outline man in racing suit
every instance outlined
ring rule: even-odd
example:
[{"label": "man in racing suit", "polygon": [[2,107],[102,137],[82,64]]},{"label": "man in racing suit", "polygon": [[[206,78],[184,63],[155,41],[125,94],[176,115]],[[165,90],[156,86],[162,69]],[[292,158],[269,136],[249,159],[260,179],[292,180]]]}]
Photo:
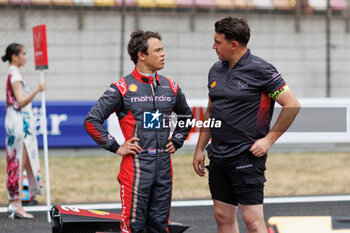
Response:
[{"label": "man in racing suit", "polygon": [[[137,30],[131,34],[131,38],[128,47],[129,54],[136,66],[132,73],[111,85],[104,94],[92,108],[86,117],[84,124],[86,130],[97,143],[105,149],[123,156],[118,177],[119,182],[121,186],[120,195],[122,203],[122,215],[121,228],[122,232],[153,232],[157,233],[168,232],[167,228],[170,211],[172,187],[172,168],[170,155],[182,146],[190,130],[189,126],[184,123],[184,127],[176,126],[171,138],[169,137],[170,131],[170,117],[173,110],[177,115],[178,122],[192,120],[192,112],[188,106],[184,95],[176,82],[158,74],[157,71],[164,67],[164,54],[160,35],[154,32]],[[121,129],[125,138],[125,142],[121,146],[103,126],[104,121],[115,111],[118,117]]]}]

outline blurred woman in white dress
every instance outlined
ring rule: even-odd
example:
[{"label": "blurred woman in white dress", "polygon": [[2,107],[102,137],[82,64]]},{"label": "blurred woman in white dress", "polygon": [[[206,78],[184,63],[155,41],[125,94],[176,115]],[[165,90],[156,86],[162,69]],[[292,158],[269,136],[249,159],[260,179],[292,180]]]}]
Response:
[{"label": "blurred woman in white dress", "polygon": [[12,43],[6,49],[5,55],[2,58],[3,62],[9,61],[9,67],[7,76],[6,95],[6,99],[7,103],[6,108],[5,126],[6,132],[6,150],[7,170],[6,183],[9,201],[8,212],[9,210],[9,218],[35,218],[32,214],[27,213],[22,206],[23,172],[26,171],[29,184],[29,189],[32,196],[43,193],[40,169],[40,165],[37,140],[35,129],[35,122],[33,116],[32,107],[31,103],[37,93],[43,91],[46,87],[45,83],[41,83],[31,92],[27,84],[19,72],[19,68],[25,64],[26,60],[26,51],[22,44]]}]

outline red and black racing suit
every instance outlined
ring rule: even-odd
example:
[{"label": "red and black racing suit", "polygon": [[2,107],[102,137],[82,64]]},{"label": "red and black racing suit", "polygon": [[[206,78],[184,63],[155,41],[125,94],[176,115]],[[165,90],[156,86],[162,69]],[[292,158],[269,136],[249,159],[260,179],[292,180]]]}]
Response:
[{"label": "red and black racing suit", "polygon": [[[141,154],[123,156],[118,179],[121,186],[120,194],[122,203],[122,215],[121,228],[122,232],[143,232],[145,228],[149,232],[157,233],[168,232],[167,226],[168,222],[171,202],[172,184],[172,170],[171,157],[166,151],[166,146],[170,132],[170,128],[164,127],[164,123],[169,127],[169,117],[174,110],[179,119],[184,121],[192,119],[192,113],[181,90],[175,81],[156,74],[156,86],[154,86],[153,78],[144,76],[135,69],[132,73],[111,85],[104,94],[92,108],[86,117],[84,124],[85,128],[92,138],[102,147],[115,153],[120,146],[115,139],[103,126],[104,122],[112,113],[116,112],[125,141],[134,136],[135,129],[137,128],[137,135],[142,150]],[[190,125],[183,127],[176,126],[171,139],[176,149],[181,147],[190,130]],[[162,114],[159,120],[150,122],[150,117],[146,123],[146,115],[158,111]],[[155,129],[146,128],[152,126],[148,123],[154,123],[153,127],[160,127]]]}]

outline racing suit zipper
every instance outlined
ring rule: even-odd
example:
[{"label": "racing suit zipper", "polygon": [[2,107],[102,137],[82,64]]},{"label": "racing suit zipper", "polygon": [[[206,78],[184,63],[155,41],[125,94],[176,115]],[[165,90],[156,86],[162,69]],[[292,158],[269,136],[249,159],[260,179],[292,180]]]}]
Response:
[{"label": "racing suit zipper", "polygon": [[[153,99],[154,109],[157,110],[157,105],[155,99],[156,88],[153,82],[152,84],[151,82],[150,86],[152,91],[153,97]],[[156,138],[156,154],[158,154],[158,140],[157,129],[153,129],[155,130]]]}]

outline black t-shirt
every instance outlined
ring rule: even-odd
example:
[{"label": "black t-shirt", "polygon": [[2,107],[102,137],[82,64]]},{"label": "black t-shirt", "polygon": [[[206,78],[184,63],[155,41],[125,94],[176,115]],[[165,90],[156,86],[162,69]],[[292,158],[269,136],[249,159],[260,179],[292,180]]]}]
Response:
[{"label": "black t-shirt", "polygon": [[214,64],[209,72],[209,81],[208,83],[209,95],[213,108],[212,107],[210,118],[222,121],[221,128],[210,128],[212,141],[206,148],[209,153],[214,157],[229,156],[234,156],[251,147],[254,141],[263,137],[269,132],[272,115],[274,107],[274,99],[279,95],[285,92],[288,88],[286,84],[274,66],[268,63],[260,58],[253,55],[248,50],[244,55],[230,71],[226,61],[220,61]]}]

